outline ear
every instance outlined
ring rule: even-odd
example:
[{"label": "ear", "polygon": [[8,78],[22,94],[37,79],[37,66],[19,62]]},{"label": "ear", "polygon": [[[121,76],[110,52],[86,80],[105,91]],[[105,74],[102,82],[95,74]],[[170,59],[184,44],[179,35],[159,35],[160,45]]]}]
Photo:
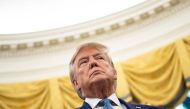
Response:
[{"label": "ear", "polygon": [[117,72],[114,68],[113,70],[113,74],[114,73],[113,77],[116,81],[117,79]]},{"label": "ear", "polygon": [[80,89],[79,85],[77,81],[78,80],[73,80],[73,84],[75,89],[76,90]]}]

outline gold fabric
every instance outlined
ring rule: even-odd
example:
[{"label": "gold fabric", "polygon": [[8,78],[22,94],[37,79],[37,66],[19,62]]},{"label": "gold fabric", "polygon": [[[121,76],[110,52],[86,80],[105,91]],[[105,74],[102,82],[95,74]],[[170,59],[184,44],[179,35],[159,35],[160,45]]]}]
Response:
[{"label": "gold fabric", "polygon": [[49,100],[50,98],[49,90],[48,83],[47,81],[41,81],[39,82],[24,83],[12,84],[0,85],[0,109],[51,109]]},{"label": "gold fabric", "polygon": [[153,52],[148,53],[133,59],[131,59],[127,61],[122,63],[122,67],[125,73],[125,77],[128,83],[130,89],[129,89],[131,93],[133,96],[133,101],[138,102],[145,104],[158,105],[166,105],[175,99],[178,94],[182,88],[183,80],[181,68],[177,66],[179,66],[179,62],[177,58],[177,54],[175,52],[174,44],[172,44],[168,46],[160,49]]},{"label": "gold fabric", "polygon": [[179,57],[180,62],[180,66],[182,69],[184,76],[184,77],[186,84],[187,87],[190,88],[190,36],[188,37],[187,37],[182,40],[176,41],[177,49]]},{"label": "gold fabric", "polygon": [[118,97],[123,99],[124,100],[128,102],[132,100],[132,97],[128,89],[129,89],[127,82],[127,80],[123,77],[125,76],[125,72],[123,72],[123,70],[120,64],[121,63],[117,63],[114,65],[117,71],[117,84],[116,93]]},{"label": "gold fabric", "polygon": [[177,104],[183,101],[186,97],[187,88],[190,88],[190,36],[187,36],[186,38],[179,40],[164,47],[155,50],[125,61],[120,62],[121,66],[121,67],[125,73],[124,77],[127,81],[131,95],[132,95],[133,99],[132,101],[134,102],[159,106],[172,107]]},{"label": "gold fabric", "polygon": [[[175,103],[176,105],[184,100],[186,96],[186,92],[190,87],[190,35],[184,38],[161,48],[157,49],[136,57],[128,60],[125,60],[115,63],[115,67],[118,72],[117,88],[116,92],[117,96],[124,99],[129,102],[140,103],[154,105],[158,106],[173,107]],[[22,83],[4,84],[0,84],[0,109],[73,109],[82,105],[82,101],[75,92],[68,76],[57,78],[52,78],[48,80]]]},{"label": "gold fabric", "polygon": [[77,107],[81,105],[82,103],[82,101],[75,92],[71,84],[68,76],[66,77],[58,78],[54,78],[44,81],[39,81],[27,83],[7,84],[1,84],[0,87],[0,109],[74,109],[74,107]]}]

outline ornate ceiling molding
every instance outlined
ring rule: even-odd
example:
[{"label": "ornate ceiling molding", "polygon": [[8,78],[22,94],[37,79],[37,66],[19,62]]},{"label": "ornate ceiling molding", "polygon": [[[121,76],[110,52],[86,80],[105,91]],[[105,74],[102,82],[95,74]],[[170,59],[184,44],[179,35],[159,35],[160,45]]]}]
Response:
[{"label": "ornate ceiling molding", "polygon": [[[119,30],[124,29],[126,30],[135,25],[141,25],[143,21],[144,22],[151,18],[155,19],[155,17],[163,14],[164,12],[168,14],[168,15],[174,13],[187,6],[188,2],[188,0],[151,0],[138,5],[134,7],[109,16],[92,21],[87,22],[82,24],[75,25],[68,27],[51,30],[44,31],[31,33],[16,34],[0,35],[0,57],[5,56],[11,56],[17,54],[18,54],[14,52],[19,52],[20,55],[21,54],[25,53],[24,54],[28,53],[29,54],[33,53],[33,51],[41,49],[43,52],[44,50],[43,49],[47,50],[47,48],[51,47],[51,48],[59,45],[64,46],[70,43],[86,39],[86,38],[103,36],[103,35],[112,33]],[[169,10],[173,9],[172,10],[174,11],[167,11]]]},{"label": "ornate ceiling molding", "polygon": [[71,26],[71,27],[60,28],[53,30],[49,30],[41,32],[30,33],[16,34],[4,35],[0,35],[0,83],[15,82],[38,80],[65,75],[69,74],[68,73],[68,64],[71,57],[76,47],[81,44],[85,42],[91,42],[91,41],[103,43],[109,47],[111,55],[114,61],[117,61],[130,58],[145,52],[162,46],[172,42],[185,36],[190,34],[190,0],[149,0],[145,2],[134,7],[109,16],[92,21],[81,24]]}]

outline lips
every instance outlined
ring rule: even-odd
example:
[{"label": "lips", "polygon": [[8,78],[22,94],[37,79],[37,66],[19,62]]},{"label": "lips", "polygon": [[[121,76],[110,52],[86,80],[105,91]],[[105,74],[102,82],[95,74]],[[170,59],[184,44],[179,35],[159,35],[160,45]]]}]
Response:
[{"label": "lips", "polygon": [[102,71],[100,70],[96,70],[92,71],[92,73],[90,74],[90,78],[94,75],[102,73]]}]

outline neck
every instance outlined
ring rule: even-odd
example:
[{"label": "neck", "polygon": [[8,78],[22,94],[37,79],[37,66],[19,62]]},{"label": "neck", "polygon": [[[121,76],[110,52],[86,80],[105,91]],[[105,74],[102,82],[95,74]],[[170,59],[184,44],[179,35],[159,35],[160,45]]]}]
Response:
[{"label": "neck", "polygon": [[106,86],[99,85],[98,87],[93,87],[89,89],[83,90],[82,92],[84,93],[82,93],[85,97],[92,98],[96,98],[103,99],[108,97],[114,93],[115,93],[115,87],[114,86],[110,87],[106,87]]}]

